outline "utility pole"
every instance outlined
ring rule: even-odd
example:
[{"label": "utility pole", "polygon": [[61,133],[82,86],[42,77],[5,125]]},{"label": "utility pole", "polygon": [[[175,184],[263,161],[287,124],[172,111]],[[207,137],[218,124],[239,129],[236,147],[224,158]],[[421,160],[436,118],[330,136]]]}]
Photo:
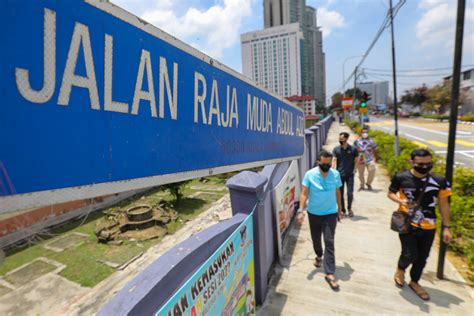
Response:
[{"label": "utility pole", "polygon": [[392,0],[390,0],[390,6],[391,34],[392,56],[392,62],[393,80],[394,102],[394,125],[395,129],[394,133],[395,139],[395,155],[399,157],[400,151],[399,146],[398,123],[398,117],[397,98],[397,94],[396,71],[396,66],[394,33],[394,29],[393,10]]},{"label": "utility pole", "polygon": [[354,72],[354,83],[352,103],[352,109],[351,107],[352,114],[354,113],[355,109],[356,90],[357,73],[358,67],[358,66],[356,66]]},{"label": "utility pole", "polygon": [[[462,56],[463,33],[464,29],[465,4],[465,0],[458,0],[457,11],[455,42],[454,60],[452,80],[450,119],[448,142],[448,146],[446,162],[446,171],[445,175],[448,182],[452,184],[453,174],[454,157],[457,120],[460,86],[460,79]],[[446,254],[446,244],[443,242],[441,233],[437,272],[437,276],[439,279],[443,279],[445,252]],[[442,233],[443,228],[441,228]]]}]

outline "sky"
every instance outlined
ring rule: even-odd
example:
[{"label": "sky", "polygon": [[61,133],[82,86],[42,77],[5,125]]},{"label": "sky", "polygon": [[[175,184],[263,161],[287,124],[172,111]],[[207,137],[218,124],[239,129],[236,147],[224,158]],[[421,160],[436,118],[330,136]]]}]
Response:
[{"label": "sky", "polygon": [[[241,57],[240,34],[263,29],[263,0],[111,0],[116,4],[241,73]],[[397,76],[397,91],[399,96],[407,89],[419,86],[424,83],[430,86],[440,82],[443,77],[449,75],[453,66],[455,26],[457,5],[457,0],[407,0],[398,13],[394,21],[395,35]],[[343,63],[345,76],[348,77],[361,57],[350,58],[365,53],[386,16],[390,0],[306,0],[306,4],[317,8],[317,21],[323,32],[323,49],[326,55],[326,84],[328,97],[343,88]],[[392,64],[390,28],[388,26],[362,65],[361,81],[375,81],[386,80],[390,81],[390,94],[393,94],[391,75]],[[474,68],[474,0],[466,0],[466,7],[462,64],[467,68]],[[395,6],[399,0],[392,0]]]}]

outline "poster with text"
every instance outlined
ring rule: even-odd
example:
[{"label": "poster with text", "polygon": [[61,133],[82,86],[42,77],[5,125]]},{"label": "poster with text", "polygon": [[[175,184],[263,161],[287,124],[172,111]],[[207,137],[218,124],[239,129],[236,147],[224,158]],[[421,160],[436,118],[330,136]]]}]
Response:
[{"label": "poster with text", "polygon": [[273,204],[276,217],[277,232],[279,237],[278,242],[278,249],[280,257],[281,257],[283,241],[295,211],[295,203],[299,200],[300,190],[300,180],[297,161],[294,160],[281,180],[275,188],[273,192]]},{"label": "poster with text", "polygon": [[190,278],[162,307],[156,314],[168,316],[189,315],[193,316],[202,315],[255,315],[256,308],[255,299],[254,258],[252,213],[217,250]]}]

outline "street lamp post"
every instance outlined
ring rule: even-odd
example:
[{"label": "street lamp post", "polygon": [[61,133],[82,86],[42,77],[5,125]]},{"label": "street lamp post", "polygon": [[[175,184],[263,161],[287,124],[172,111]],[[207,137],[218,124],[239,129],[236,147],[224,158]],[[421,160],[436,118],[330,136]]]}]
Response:
[{"label": "street lamp post", "polygon": [[351,56],[345,59],[343,63],[343,95],[345,98],[345,89],[346,91],[345,86],[345,63],[349,60],[351,59],[364,57],[364,55],[358,55],[354,56]]}]

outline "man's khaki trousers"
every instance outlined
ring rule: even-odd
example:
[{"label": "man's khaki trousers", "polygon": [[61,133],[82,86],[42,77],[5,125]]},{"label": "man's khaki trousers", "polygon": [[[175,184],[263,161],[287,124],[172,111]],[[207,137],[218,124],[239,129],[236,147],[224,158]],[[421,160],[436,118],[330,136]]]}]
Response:
[{"label": "man's khaki trousers", "polygon": [[[366,184],[371,186],[374,179],[375,173],[376,168],[375,163],[371,163],[367,164],[358,164],[357,167],[359,176],[360,184],[361,187],[364,187],[365,185]],[[365,181],[365,171],[367,168],[368,174],[367,181]]]}]

